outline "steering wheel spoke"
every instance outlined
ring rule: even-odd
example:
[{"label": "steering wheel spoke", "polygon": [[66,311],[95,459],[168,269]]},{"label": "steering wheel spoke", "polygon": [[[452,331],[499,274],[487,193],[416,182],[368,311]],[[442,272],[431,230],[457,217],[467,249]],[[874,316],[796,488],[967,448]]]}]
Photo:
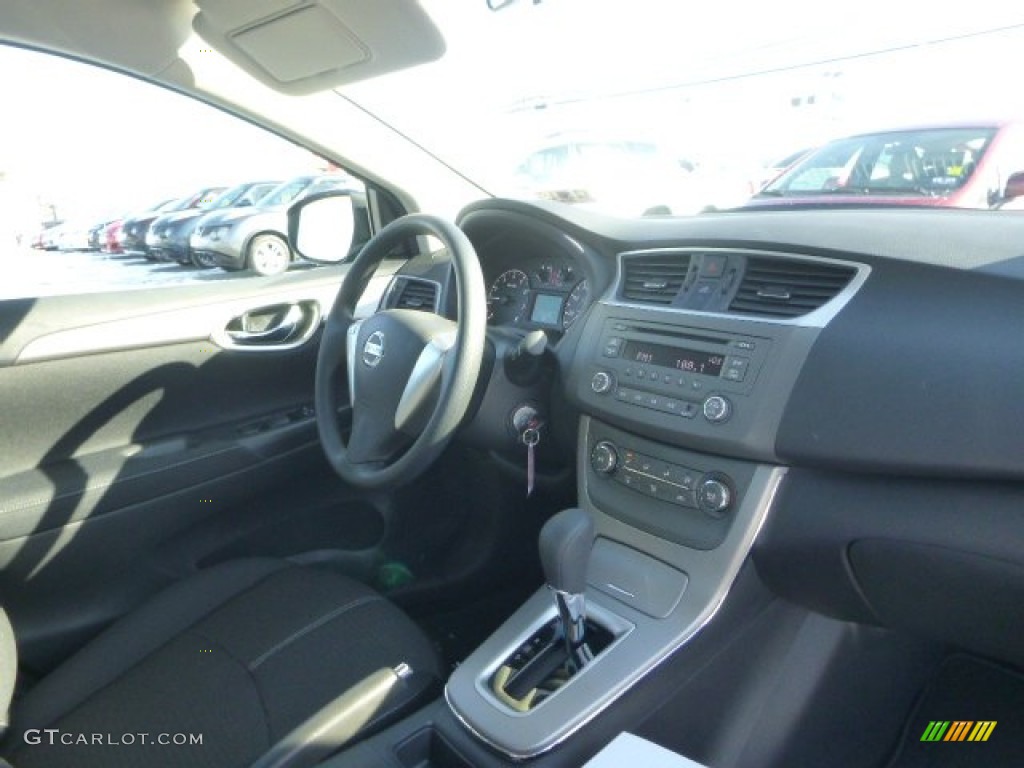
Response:
[{"label": "steering wheel spoke", "polygon": [[443,368],[446,358],[456,341],[456,333],[454,329],[435,335],[423,349],[418,357],[395,410],[394,425],[398,431],[415,433],[421,428],[429,415],[427,408],[436,398],[443,372]]},{"label": "steering wheel spoke", "polygon": [[362,325],[362,320],[354,320],[348,327],[346,331],[346,340],[345,344],[346,356],[346,370],[350,402],[354,404],[356,400],[356,367],[357,355],[356,350],[360,329]]}]

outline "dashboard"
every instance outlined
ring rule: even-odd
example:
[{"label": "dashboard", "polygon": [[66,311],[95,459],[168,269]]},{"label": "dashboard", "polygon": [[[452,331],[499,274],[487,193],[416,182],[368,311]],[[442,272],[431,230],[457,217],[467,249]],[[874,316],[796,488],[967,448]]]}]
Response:
[{"label": "dashboard", "polygon": [[[744,573],[784,603],[854,625],[879,626],[938,648],[952,647],[1011,665],[1024,666],[1024,622],[1016,608],[1024,598],[1024,453],[1019,426],[1024,423],[1024,358],[1017,339],[1024,296],[1024,218],[999,212],[853,209],[723,213],[686,218],[617,219],[555,203],[487,199],[466,208],[457,221],[477,251],[488,296],[488,347],[494,358],[460,438],[511,471],[545,475],[544,463],[563,462],[563,483],[576,486],[573,504],[592,518],[596,542],[588,569],[587,608],[614,640],[586,669],[587,685],[568,682],[534,711],[509,710],[495,667],[552,614],[551,597],[542,589],[458,667],[445,688],[450,712],[479,739],[516,760],[540,755],[571,735],[633,685],[648,684],[650,672],[705,631]],[[438,303],[453,316],[453,283],[441,258],[412,259],[401,271],[446,286]],[[533,456],[523,448],[521,425],[540,421],[544,436]]]},{"label": "dashboard", "polygon": [[[1024,446],[1018,437],[1024,406],[1012,382],[1024,382],[1024,355],[1011,354],[1024,293],[1024,218],[995,212],[848,209],[738,213],[625,221],[555,203],[488,200],[467,207],[459,222],[478,250],[489,295],[490,325],[521,330],[543,328],[553,336],[566,417],[588,425],[577,439],[580,502],[661,540],[711,548],[728,533],[732,512],[741,505],[751,467],[780,467],[787,471],[752,555],[769,587],[793,602],[848,620],[905,628],[1022,664],[1024,653],[991,600],[964,599],[973,624],[961,627],[911,588],[913,572],[929,572],[963,597],[961,574],[970,574],[978,590],[1024,592]],[[1010,580],[985,566],[993,559],[1019,569]]]}]

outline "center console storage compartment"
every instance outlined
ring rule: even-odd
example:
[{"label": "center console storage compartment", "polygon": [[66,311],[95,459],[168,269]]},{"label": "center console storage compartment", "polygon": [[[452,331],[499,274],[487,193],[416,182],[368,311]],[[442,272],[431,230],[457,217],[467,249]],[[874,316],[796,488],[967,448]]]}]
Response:
[{"label": "center console storage compartment", "polygon": [[473,768],[472,764],[455,750],[455,749],[436,728],[431,725],[417,732],[394,747],[400,766],[404,768]]}]

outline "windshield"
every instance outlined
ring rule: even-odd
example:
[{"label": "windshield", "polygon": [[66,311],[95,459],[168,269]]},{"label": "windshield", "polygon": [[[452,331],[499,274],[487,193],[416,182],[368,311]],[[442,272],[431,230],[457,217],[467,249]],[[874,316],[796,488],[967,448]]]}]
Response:
[{"label": "windshield", "polygon": [[247,188],[247,189],[237,202],[236,205],[241,206],[250,206],[255,204],[262,198],[278,186],[279,182],[264,182],[255,184]]},{"label": "windshield", "polygon": [[259,200],[257,204],[262,207],[280,206],[291,203],[314,180],[308,177],[303,177],[285,182],[276,187]]},{"label": "windshield", "polygon": [[177,211],[181,205],[185,202],[186,198],[172,198],[149,209],[148,210],[161,213],[166,212]]},{"label": "windshield", "polygon": [[[531,0],[421,0],[445,36],[446,52],[438,61],[338,89],[338,94],[379,118],[492,195],[544,198],[629,216],[657,214],[687,215],[745,205],[761,188],[808,149],[867,132],[885,133],[923,125],[941,128],[1024,115],[1024,93],[1007,85],[1024,38],[1024,11],[1014,4],[986,0],[937,12],[935,4],[912,0],[896,4],[867,0],[851,12],[838,12],[835,5],[792,0],[769,4],[694,4],[670,0],[634,0],[628,3],[561,0],[536,3]],[[1008,174],[1024,169],[1024,141],[1012,133],[990,146],[999,152],[984,175],[981,165],[992,131],[951,131],[930,136],[910,135],[887,147],[876,142],[858,152],[854,141],[798,185],[825,198],[831,169],[849,169],[861,195],[889,196],[898,188],[958,205],[985,207],[999,203]],[[974,167],[985,192],[967,191],[957,199],[951,193],[969,182]],[[895,169],[906,161],[912,170]]]},{"label": "windshield", "polygon": [[223,192],[210,203],[207,210],[217,210],[225,208],[233,207],[252,186],[247,183],[234,186]]}]

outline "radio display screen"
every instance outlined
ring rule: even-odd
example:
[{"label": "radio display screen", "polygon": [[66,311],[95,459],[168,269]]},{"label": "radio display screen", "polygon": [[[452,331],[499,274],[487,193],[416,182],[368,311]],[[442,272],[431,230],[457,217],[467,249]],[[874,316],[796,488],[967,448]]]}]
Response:
[{"label": "radio display screen", "polygon": [[626,343],[623,350],[623,358],[631,362],[669,368],[685,372],[719,377],[725,360],[723,355],[630,340]]}]

